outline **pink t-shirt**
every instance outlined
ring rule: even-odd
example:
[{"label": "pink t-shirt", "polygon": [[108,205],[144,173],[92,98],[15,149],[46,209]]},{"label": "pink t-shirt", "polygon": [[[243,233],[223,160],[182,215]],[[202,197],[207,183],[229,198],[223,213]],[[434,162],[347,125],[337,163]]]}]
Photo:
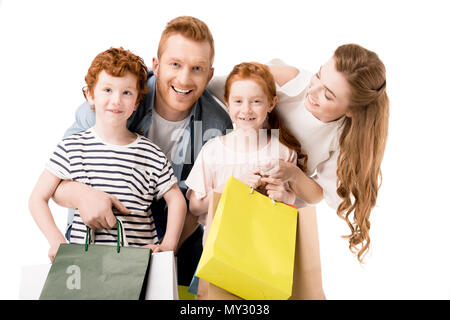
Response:
[{"label": "pink t-shirt", "polygon": [[[217,137],[208,141],[202,148],[196,159],[193,167],[186,181],[186,185],[195,192],[195,196],[200,199],[206,196],[208,192],[212,190],[221,194],[228,179],[232,176],[238,179],[252,170],[267,163],[272,160],[283,160],[287,162],[296,163],[297,159],[296,152],[288,148],[276,139],[272,139],[263,147],[258,150],[251,150],[248,152],[239,152],[238,146],[232,143],[223,144],[223,137]],[[200,224],[205,225],[207,213],[197,218]]]}]

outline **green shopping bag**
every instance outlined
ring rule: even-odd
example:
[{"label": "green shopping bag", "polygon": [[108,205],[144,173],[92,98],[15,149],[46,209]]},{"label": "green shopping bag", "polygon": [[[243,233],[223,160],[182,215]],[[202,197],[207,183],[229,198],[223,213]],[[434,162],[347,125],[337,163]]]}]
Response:
[{"label": "green shopping bag", "polygon": [[87,227],[85,245],[77,244],[61,244],[52,265],[40,296],[40,300],[53,299],[69,300],[74,299],[114,299],[135,300],[144,298],[148,271],[151,254],[151,249],[130,247],[123,247],[123,228],[121,223],[117,218],[117,247],[112,246],[91,244],[91,229]]}]

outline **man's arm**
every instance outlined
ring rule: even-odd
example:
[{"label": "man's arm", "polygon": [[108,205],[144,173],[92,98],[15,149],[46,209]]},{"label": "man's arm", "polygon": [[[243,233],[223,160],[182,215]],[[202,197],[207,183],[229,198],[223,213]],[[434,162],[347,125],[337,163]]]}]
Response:
[{"label": "man's arm", "polygon": [[82,103],[77,109],[75,113],[75,121],[69,129],[64,133],[64,138],[76,133],[84,131],[94,126],[96,121],[95,113],[90,105],[86,102]]},{"label": "man's arm", "polygon": [[[267,65],[273,76],[277,84],[281,87],[288,82],[293,79],[298,75],[300,71],[296,68],[292,66],[286,65]],[[208,84],[207,89],[211,92],[213,96],[217,98],[223,103],[224,101],[225,83],[228,76],[214,76]]]},{"label": "man's arm", "polygon": [[66,180],[68,181],[62,181],[54,192],[53,197],[56,203],[62,206],[70,208],[77,208],[83,222],[92,229],[112,229],[116,224],[116,220],[111,207],[114,207],[123,214],[128,214],[132,212],[124,206],[115,196],[109,194],[91,187],[81,182]]},{"label": "man's arm", "polygon": [[[75,115],[75,121],[70,128],[66,130],[64,134],[64,138],[76,133],[79,133],[88,129],[95,124],[95,114],[90,106],[86,101],[77,108]],[[79,206],[78,198],[75,198],[71,192],[78,191],[77,184],[81,184],[81,183],[68,180],[63,180],[58,186],[55,192],[52,196],[52,199],[59,205],[68,208],[78,208]]]}]

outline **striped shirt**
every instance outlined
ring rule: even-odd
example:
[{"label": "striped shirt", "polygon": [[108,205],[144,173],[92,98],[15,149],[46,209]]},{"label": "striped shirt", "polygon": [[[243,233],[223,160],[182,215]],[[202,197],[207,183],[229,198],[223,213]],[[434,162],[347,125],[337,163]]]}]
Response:
[{"label": "striped shirt", "polygon": [[[129,246],[139,246],[158,242],[156,230],[150,208],[153,199],[159,199],[177,182],[170,163],[160,148],[144,137],[139,135],[133,143],[121,146],[117,145],[112,145],[102,141],[92,128],[83,132],[69,136],[59,143],[46,166],[49,171],[60,179],[78,181],[117,197],[132,213],[123,215],[113,210],[116,216],[122,221],[127,241]],[[86,227],[82,221],[78,211],[76,210],[70,239],[70,243],[85,243]],[[101,229],[95,231],[95,242],[102,244],[115,244],[117,240],[117,228],[109,230]]]}]

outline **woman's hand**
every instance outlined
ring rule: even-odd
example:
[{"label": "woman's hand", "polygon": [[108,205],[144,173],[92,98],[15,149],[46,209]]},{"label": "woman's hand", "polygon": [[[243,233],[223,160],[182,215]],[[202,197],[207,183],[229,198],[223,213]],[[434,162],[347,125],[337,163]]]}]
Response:
[{"label": "woman's hand", "polygon": [[267,195],[272,199],[278,201],[288,204],[294,204],[295,202],[296,196],[293,190],[290,188],[289,183],[284,183],[280,180],[269,177],[261,179],[266,183],[265,187]]},{"label": "woman's hand", "polygon": [[274,179],[278,180],[283,183],[287,183],[294,179],[298,170],[300,170],[295,164],[281,160],[272,160],[266,164],[262,165],[257,172],[260,176],[264,177],[261,180],[262,183],[266,183],[268,182],[266,178],[267,176]]},{"label": "woman's hand", "polygon": [[[259,172],[262,176],[261,181],[262,185],[267,184],[271,184],[276,197],[285,199],[291,201],[291,192],[309,204],[315,204],[320,202],[323,198],[323,191],[320,185],[294,164],[280,160],[271,161],[271,162],[265,165],[261,166]],[[282,191],[280,184],[284,185],[285,191]],[[280,195],[281,191],[284,195]]]}]

